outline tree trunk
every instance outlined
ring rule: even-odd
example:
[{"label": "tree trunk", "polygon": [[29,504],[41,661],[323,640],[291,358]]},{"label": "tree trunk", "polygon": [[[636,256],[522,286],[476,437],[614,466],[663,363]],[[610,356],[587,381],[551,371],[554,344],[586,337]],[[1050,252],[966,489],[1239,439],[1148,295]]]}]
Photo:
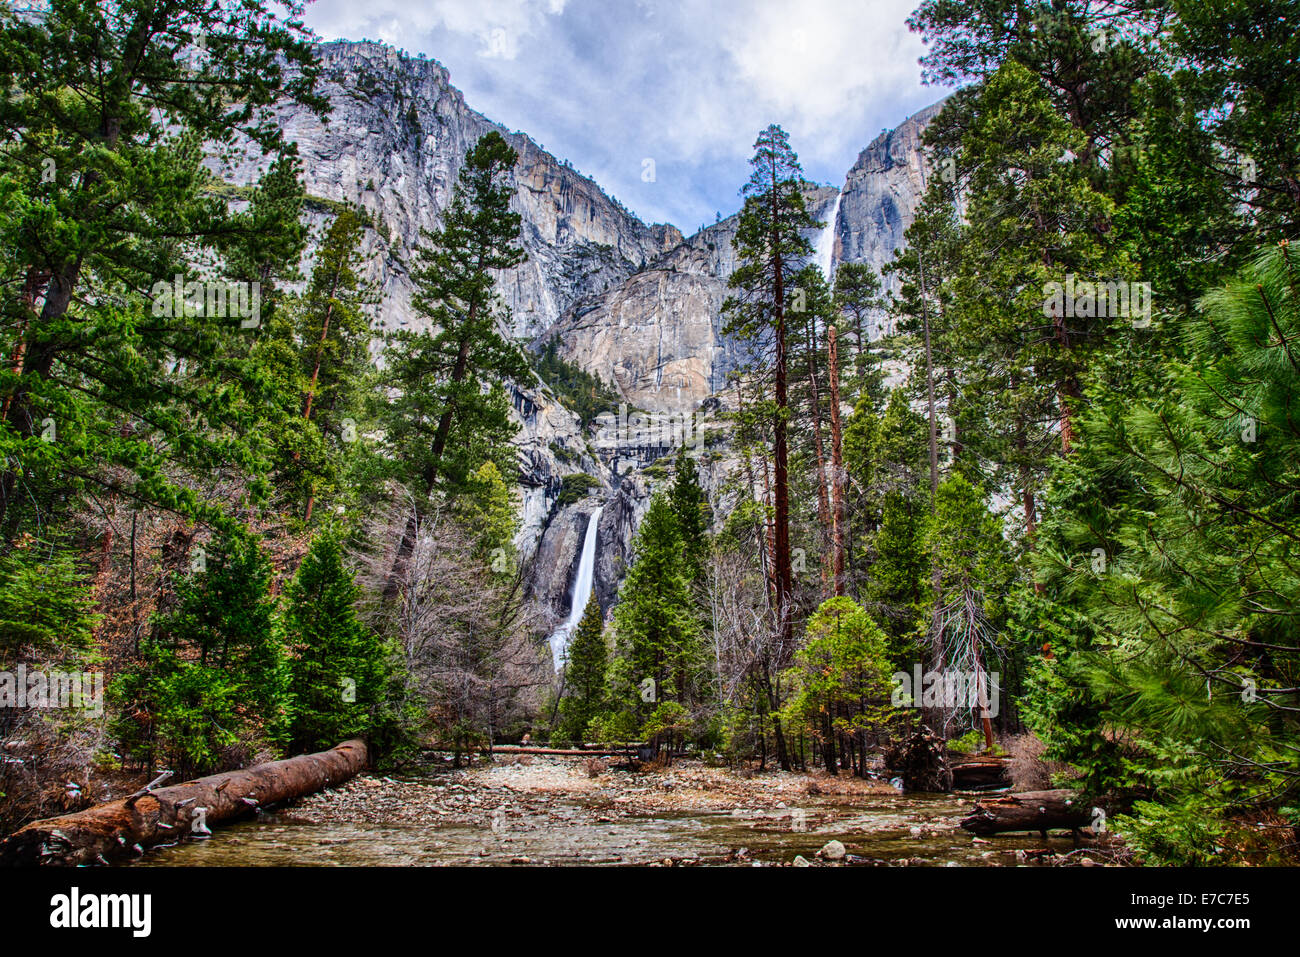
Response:
[{"label": "tree trunk", "polygon": [[836,326],[832,323],[828,325],[828,346],[831,432],[831,464],[833,573],[834,595],[841,596],[845,594],[845,526],[844,475],[839,383],[839,368]]},{"label": "tree trunk", "polygon": [[208,776],[170,787],[145,788],[131,796],[74,813],[30,823],[0,843],[0,865],[89,865],[140,853],[142,848],[161,843],[173,843],[192,833],[206,833],[200,827],[235,819],[254,808],[299,797],[342,783],[360,772],[368,762],[368,750],[364,740],[352,739],[330,750]]},{"label": "tree trunk", "polygon": [[822,427],[819,390],[816,368],[816,345],[815,316],[809,312],[808,327],[806,331],[809,381],[814,441],[817,467],[818,521],[822,529],[823,548],[820,558],[823,598],[833,594],[833,556],[826,546],[827,541],[833,542],[833,526]]},{"label": "tree trunk", "polygon": [[961,821],[961,827],[970,832],[983,835],[1021,831],[1046,831],[1050,829],[1075,829],[1091,825],[1091,806],[1075,792],[1065,789],[1016,793],[977,802],[973,813]]}]

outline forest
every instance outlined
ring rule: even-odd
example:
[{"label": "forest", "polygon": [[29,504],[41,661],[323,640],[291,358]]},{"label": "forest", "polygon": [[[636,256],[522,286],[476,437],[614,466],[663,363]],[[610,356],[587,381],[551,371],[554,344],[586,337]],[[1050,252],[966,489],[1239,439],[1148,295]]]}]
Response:
[{"label": "forest", "polygon": [[[316,42],[299,5],[203,0],[54,0],[0,10],[0,749],[0,833],[130,794],[168,770],[174,783],[364,741],[377,773],[420,767],[436,750],[457,774],[515,750],[630,752],[645,772],[699,764],[737,777],[889,783],[909,747],[938,749],[937,767],[996,761],[1017,791],[1074,791],[1108,860],[1129,865],[1295,865],[1300,859],[1300,253],[1289,248],[1300,214],[1300,8],[1288,0],[920,0],[907,25],[926,42],[922,77],[954,90],[925,130],[919,205],[892,262],[818,265],[812,194],[792,136],[776,123],[758,131],[736,221],[719,327],[745,357],[711,398],[709,436],[608,476],[593,446],[599,416],[625,405],[617,384],[568,355],[558,335],[515,336],[502,279],[526,263],[513,140],[493,130],[469,143],[439,222],[408,253],[413,323],[393,326],[370,258],[387,225],[364,207],[308,194],[299,149],[277,117],[284,106],[327,115]],[[619,484],[646,486],[616,596],[588,585],[579,611],[541,602],[522,503],[520,388],[540,386],[581,425],[545,507],[596,510]],[[223,181],[212,160],[239,151],[258,157],[251,185]],[[577,622],[554,641],[565,611]]]}]

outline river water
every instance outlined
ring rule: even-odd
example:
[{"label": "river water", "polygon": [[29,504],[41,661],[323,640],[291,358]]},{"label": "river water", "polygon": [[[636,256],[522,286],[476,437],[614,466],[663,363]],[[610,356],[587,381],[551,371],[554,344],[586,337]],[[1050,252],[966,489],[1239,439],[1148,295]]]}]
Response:
[{"label": "river water", "polygon": [[[485,812],[479,820],[360,822],[341,812],[338,820],[330,820],[330,796],[308,810],[291,806],[217,829],[212,838],[149,851],[135,866],[238,866],[647,864],[666,860],[710,864],[791,863],[798,854],[809,860],[832,838],[845,843],[852,863],[875,861],[923,865],[1014,865],[1035,860],[1016,853],[1049,847],[1061,854],[1073,848],[1070,838],[1011,835],[979,841],[956,826],[971,809],[972,799],[947,795],[873,794],[845,803],[841,797],[806,801],[806,808],[748,806],[724,810],[697,808],[609,814],[610,803],[588,795],[558,792],[508,817]],[[425,789],[436,777],[416,775],[400,780],[382,778],[388,788]]]}]

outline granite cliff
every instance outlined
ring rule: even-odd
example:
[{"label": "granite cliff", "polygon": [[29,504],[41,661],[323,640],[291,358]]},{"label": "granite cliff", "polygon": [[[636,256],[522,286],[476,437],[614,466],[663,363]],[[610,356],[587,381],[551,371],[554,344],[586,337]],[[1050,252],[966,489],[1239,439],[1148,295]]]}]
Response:
[{"label": "granite cliff", "polygon": [[[368,41],[322,44],[323,88],[333,110],[324,122],[302,108],[283,108],[278,119],[302,157],[312,226],[324,227],[340,202],[356,204],[373,217],[362,244],[370,275],[384,296],[378,320],[383,328],[416,327],[424,320],[411,310],[409,264],[423,229],[437,229],[467,150],[488,130],[500,131],[518,152],[513,207],[521,216],[526,263],[497,277],[510,331],[520,342],[538,344],[558,335],[564,356],[612,384],[632,409],[689,416],[724,388],[727,374],[744,360],[742,349],[722,332],[721,308],[734,267],[735,214],[686,238],[671,224],[645,224],[588,178],[519,131],[509,131],[470,108],[439,63]],[[531,590],[561,617],[567,612],[568,593],[589,515],[602,504],[595,590],[608,610],[631,553],[632,537],[654,483],[646,468],[671,451],[662,440],[632,438],[602,443],[540,380],[511,384],[520,466],[520,552],[532,563]],[[941,106],[936,103],[875,138],[849,170],[842,187],[809,187],[806,202],[825,227],[807,234],[824,271],[850,260],[881,267],[901,245],[923,185],[919,136]],[[211,163],[223,180],[238,187],[254,179],[256,160],[237,157]],[[579,471],[596,480],[587,497],[559,506],[565,476]]]}]

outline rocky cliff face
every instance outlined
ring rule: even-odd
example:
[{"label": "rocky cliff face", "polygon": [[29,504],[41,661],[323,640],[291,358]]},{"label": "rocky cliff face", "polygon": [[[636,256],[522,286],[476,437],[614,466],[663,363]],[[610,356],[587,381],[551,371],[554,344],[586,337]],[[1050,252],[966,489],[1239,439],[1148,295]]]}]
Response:
[{"label": "rocky cliff face", "polygon": [[[521,214],[527,262],[499,276],[498,288],[510,310],[514,334],[531,337],[547,329],[573,304],[617,285],[682,240],[679,230],[669,225],[647,226],[603,192],[595,182],[549,154],[521,132],[511,133],[468,107],[460,91],[451,85],[448,71],[435,61],[401,56],[393,48],[370,42],[337,42],[319,47],[323,66],[321,90],[333,108],[325,121],[300,108],[283,108],[278,119],[289,139],[298,144],[308,194],[325,200],[357,204],[375,216],[376,230],[367,235],[365,252],[384,297],[381,319],[385,327],[418,326],[422,320],[411,311],[408,265],[422,229],[437,228],[467,152],[481,136],[494,129],[503,134],[519,154],[512,207]],[[257,160],[247,156],[215,167],[224,179],[239,186],[254,178]],[[330,210],[317,208],[316,218],[323,222]]]},{"label": "rocky cliff face", "polygon": [[[941,101],[911,116],[893,130],[882,133],[861,153],[846,177],[835,234],[835,262],[863,262],[879,269],[892,260],[895,251],[904,246],[904,233],[913,221],[916,207],[924,191],[924,174],[922,166],[921,137],[926,127],[942,108]],[[893,291],[897,280],[891,275],[885,279],[885,288]]]},{"label": "rocky cliff face", "polygon": [[[743,362],[745,347],[723,334],[722,306],[731,291],[726,283],[737,265],[732,244],[739,220],[735,214],[695,234],[620,285],[572,308],[562,317],[551,334],[558,333],[567,357],[614,385],[631,406],[653,411],[688,412],[725,387],[727,375]],[[805,195],[809,210],[830,228],[837,190],[814,187]],[[807,238],[816,248],[820,232],[811,230]]]},{"label": "rocky cliff face", "polygon": [[[724,386],[727,374],[741,364],[742,348],[722,334],[721,307],[729,292],[727,282],[736,266],[732,244],[738,221],[734,215],[684,240],[680,245],[608,291],[577,303],[562,316],[553,331],[559,333],[566,356],[615,385],[630,404],[650,410],[689,411]],[[811,260],[832,271],[842,262],[866,262],[879,270],[901,248],[923,190],[921,135],[943,104],[936,102],[875,139],[860,155],[847,175],[843,190],[816,188],[805,194],[809,210],[827,226],[806,236],[815,250]],[[895,280],[889,276],[885,287],[892,290]],[[879,318],[872,332],[879,333]]]},{"label": "rocky cliff face", "polygon": [[[686,238],[672,225],[645,225],[587,178],[519,132],[509,132],[468,107],[442,65],[366,41],[323,44],[323,92],[333,107],[325,122],[300,109],[284,109],[278,119],[302,156],[312,226],[324,227],[339,202],[357,204],[374,217],[362,245],[370,275],[384,295],[379,319],[384,328],[419,327],[425,321],[411,310],[409,265],[423,229],[437,229],[468,149],[488,130],[501,131],[519,154],[512,207],[521,214],[526,263],[498,276],[498,290],[509,309],[512,334],[538,343],[558,335],[565,356],[614,384],[632,408],[679,415],[717,404],[728,373],[744,362],[744,348],[723,334],[721,309],[736,262],[732,244],[738,221],[733,215]],[[534,564],[530,589],[562,617],[589,515],[603,504],[595,588],[607,611],[631,556],[632,539],[655,480],[644,471],[676,443],[636,439],[606,448],[541,383],[512,384],[521,477],[520,553]],[[880,136],[858,157],[841,190],[815,186],[805,196],[811,211],[828,226],[808,233],[815,261],[828,269],[848,260],[882,266],[900,245],[921,192],[920,135],[941,106],[937,103]],[[562,508],[557,505],[564,475],[582,471],[600,482],[589,498]],[[256,175],[254,158],[235,158],[211,163],[223,180],[241,186]]]}]

